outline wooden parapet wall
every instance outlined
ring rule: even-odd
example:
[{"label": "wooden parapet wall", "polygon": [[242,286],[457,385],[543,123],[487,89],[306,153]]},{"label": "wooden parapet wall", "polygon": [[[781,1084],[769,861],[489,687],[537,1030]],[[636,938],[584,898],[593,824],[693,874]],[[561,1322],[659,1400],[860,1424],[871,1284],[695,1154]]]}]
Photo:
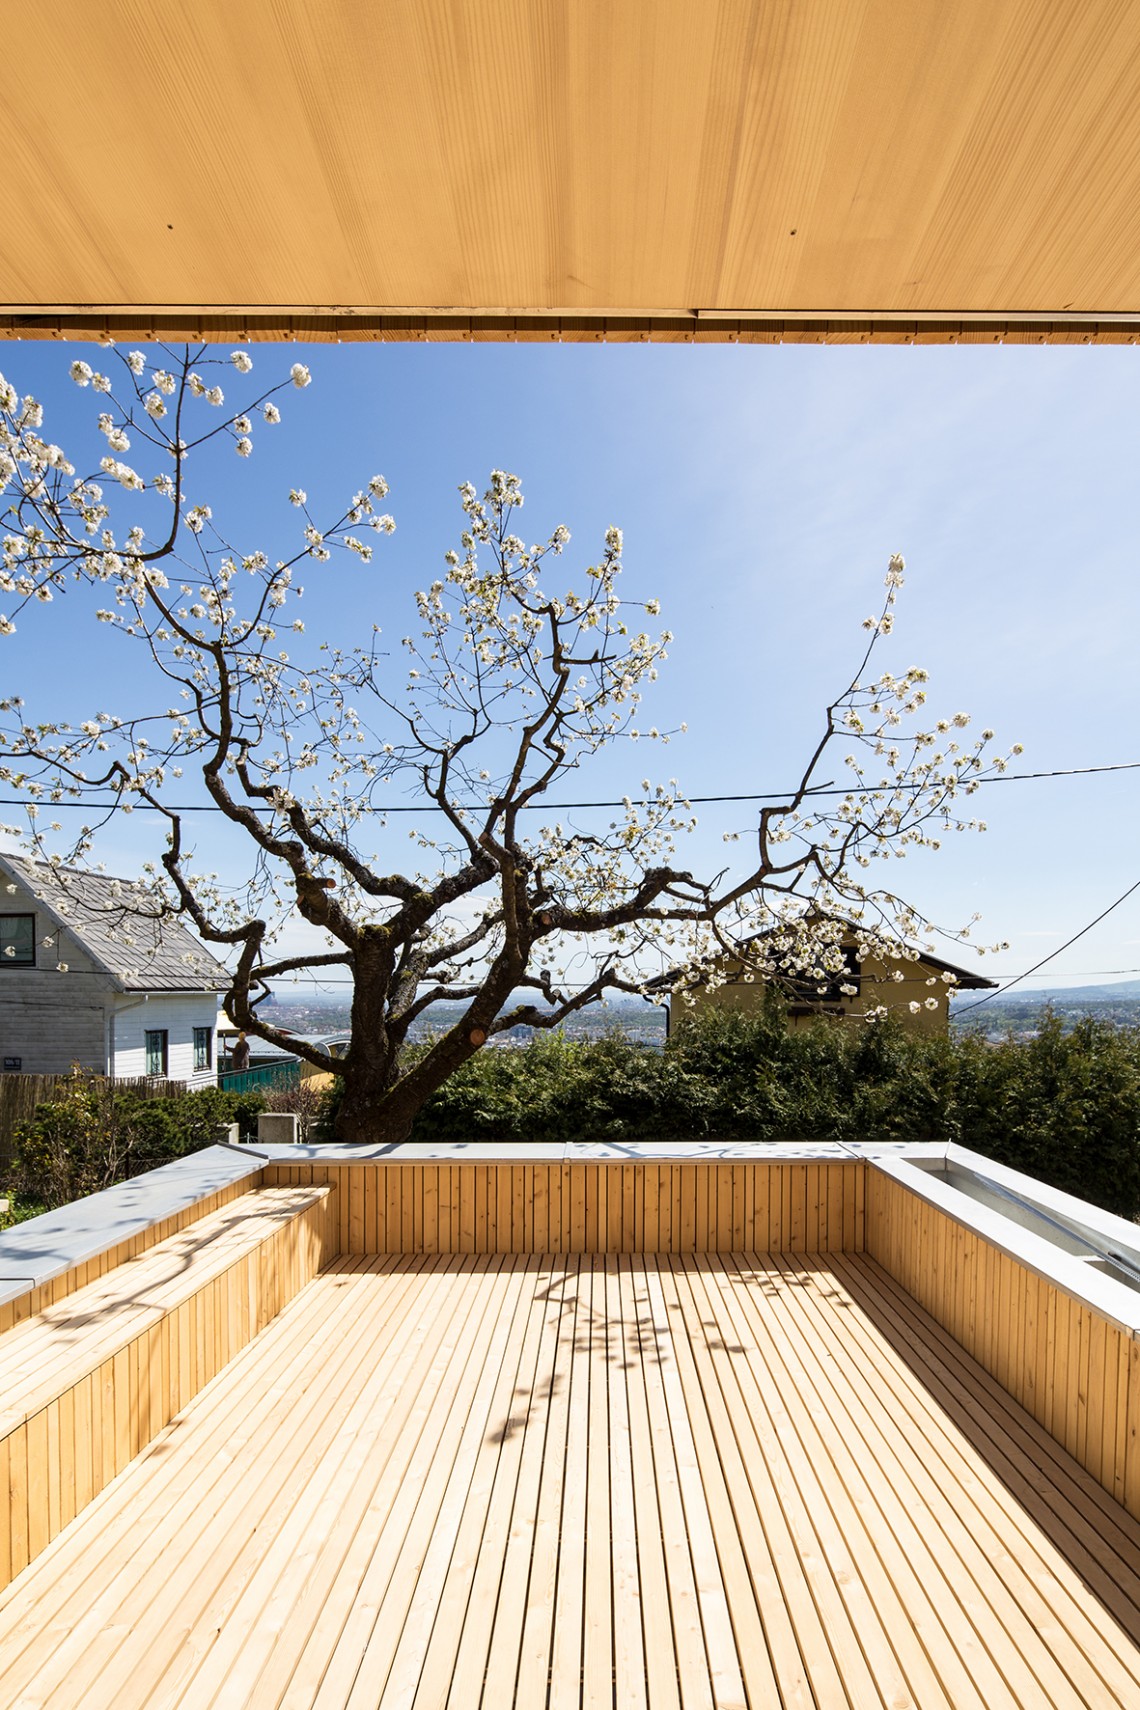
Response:
[{"label": "wooden parapet wall", "polygon": [[0,1342],[0,1489],[6,1498],[7,1520],[0,1527],[0,1588],[18,1574],[337,1253],[335,1190],[249,1194],[244,1205],[223,1211],[10,1331]]},{"label": "wooden parapet wall", "polygon": [[342,1254],[448,1253],[527,1253],[852,1252],[862,1250],[864,1165],[860,1161],[828,1162],[717,1163],[656,1161],[571,1163],[526,1161],[390,1163],[363,1159],[360,1163],[267,1163],[265,1183],[336,1182]]},{"label": "wooden parapet wall", "polygon": [[872,1166],[866,1184],[865,1250],[979,1362],[1082,1467],[1135,1516],[1140,1517],[1140,1342],[1088,1306]]}]

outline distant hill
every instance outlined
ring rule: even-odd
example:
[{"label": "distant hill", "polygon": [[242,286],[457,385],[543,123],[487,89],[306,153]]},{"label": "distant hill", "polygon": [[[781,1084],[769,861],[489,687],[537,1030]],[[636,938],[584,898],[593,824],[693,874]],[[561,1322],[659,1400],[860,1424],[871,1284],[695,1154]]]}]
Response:
[{"label": "distant hill", "polygon": [[1011,1035],[1027,1039],[1037,1034],[1047,1006],[1068,1032],[1085,1017],[1119,1028],[1140,1028],[1140,979],[1103,985],[1027,991],[1018,986],[980,1002],[973,993],[963,993],[952,999],[950,1017],[954,1029],[997,1039]]},{"label": "distant hill", "polygon": [[[1019,986],[988,999],[988,1008],[1011,1003],[1070,1005],[1082,1003],[1140,1002],[1140,978],[1127,981],[1104,985],[1032,990]],[[960,993],[951,997],[951,1006],[978,1002],[973,993]]]}]

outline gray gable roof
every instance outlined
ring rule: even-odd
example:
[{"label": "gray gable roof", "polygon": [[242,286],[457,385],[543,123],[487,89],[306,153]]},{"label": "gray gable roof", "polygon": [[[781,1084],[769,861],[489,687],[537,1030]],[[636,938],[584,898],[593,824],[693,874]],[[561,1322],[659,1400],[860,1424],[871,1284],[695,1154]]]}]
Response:
[{"label": "gray gable roof", "polygon": [[37,903],[74,937],[99,968],[109,975],[118,990],[147,992],[214,991],[227,989],[229,978],[224,968],[204,947],[196,936],[176,919],[162,914],[157,896],[143,884],[81,869],[41,863],[9,854],[0,854],[0,870],[7,870],[35,896]]}]

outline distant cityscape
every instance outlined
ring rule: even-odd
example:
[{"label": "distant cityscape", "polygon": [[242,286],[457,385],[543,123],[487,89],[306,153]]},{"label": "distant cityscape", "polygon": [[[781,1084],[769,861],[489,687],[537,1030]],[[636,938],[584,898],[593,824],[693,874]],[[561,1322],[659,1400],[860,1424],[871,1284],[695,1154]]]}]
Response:
[{"label": "distant cityscape", "polygon": [[[603,1005],[597,1004],[568,1018],[559,1029],[566,1038],[590,1040],[616,1031],[633,1042],[662,1045],[667,1033],[667,1010],[634,1000],[622,1000]],[[346,1034],[350,1027],[350,998],[316,995],[300,998],[281,993],[272,999],[273,1024],[307,1037]],[[412,1024],[409,1037],[415,1042],[450,1027],[464,1012],[465,1006],[457,1003],[441,1003],[434,1005]],[[491,1044],[500,1048],[525,1045],[540,1030],[522,1025],[492,1037]]]},{"label": "distant cityscape", "polygon": [[[1140,979],[1109,985],[1000,993],[980,1005],[974,994],[963,994],[951,1003],[951,1026],[954,1031],[977,1034],[990,1039],[1034,1037],[1047,1007],[1060,1019],[1067,1030],[1087,1016],[1120,1028],[1140,1027]],[[667,1009],[627,999],[590,1007],[560,1025],[564,1037],[590,1040],[614,1031],[635,1042],[660,1046],[667,1036]],[[277,994],[271,999],[273,1023],[289,1031],[311,1037],[346,1035],[350,1026],[350,1000],[348,995],[311,994],[301,997],[288,992]],[[411,1039],[420,1040],[453,1024],[463,1012],[463,1005],[442,1003],[433,1006],[412,1026]],[[539,1030],[520,1026],[491,1039],[499,1049],[522,1046]]]}]

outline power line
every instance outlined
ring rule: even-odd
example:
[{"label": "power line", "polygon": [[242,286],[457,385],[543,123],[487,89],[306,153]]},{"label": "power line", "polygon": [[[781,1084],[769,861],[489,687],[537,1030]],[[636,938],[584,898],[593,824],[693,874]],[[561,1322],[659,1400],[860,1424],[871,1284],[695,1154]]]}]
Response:
[{"label": "power line", "polygon": [[[270,984],[298,984],[305,983],[323,986],[352,986],[356,983],[349,977],[323,977],[318,974],[297,973],[292,975],[270,976]],[[1098,976],[1103,977],[1133,974],[1140,974],[1140,967],[1122,969],[1070,971],[1070,975],[1083,978]],[[1045,964],[1040,962],[1036,967],[1020,975],[1008,977],[1007,984],[1000,989],[1007,990],[1016,984],[1035,975],[1036,970]],[[568,989],[580,989],[589,982],[558,982]],[[990,997],[1001,996],[1001,991],[995,991]],[[966,1011],[958,1009],[953,1013],[961,1014]],[[978,1002],[987,1002],[992,1000],[988,997]],[[975,1003],[968,1006],[968,1008],[978,1007]],[[1060,955],[1060,949],[1052,955]],[[1083,931],[1087,932],[1090,928],[1086,927]],[[1075,992],[1082,988],[1073,988]]]},{"label": "power line", "polygon": [[[954,1011],[956,1018],[993,1001],[1052,962],[1104,920],[1140,888],[1140,879],[1066,942],[1023,973],[1013,977],[985,997]],[[1140,769],[1140,760],[1083,767],[1063,768],[1022,773],[1003,773],[977,780],[984,784],[1103,774]],[[795,791],[684,797],[687,802],[701,805],[783,801]],[[626,806],[626,797],[619,800],[525,803],[529,811],[563,811],[573,809],[609,809]],[[116,801],[107,803],[51,802],[44,804],[50,811],[62,809],[117,812],[136,805]],[[379,810],[382,814],[437,812],[443,811],[436,803],[416,805],[394,804]],[[219,813],[223,810],[215,804],[167,805],[172,813]],[[808,799],[849,796],[853,790],[827,786],[809,791]],[[317,976],[295,976],[287,983],[298,984],[303,980],[317,985],[352,985],[351,979],[324,979]],[[0,798],[0,806],[27,807],[29,803],[24,798]],[[656,806],[654,798],[630,799],[632,805]],[[1089,971],[1108,974],[1140,972],[1136,969]],[[929,786],[917,785],[907,786],[918,790]],[[145,806],[137,811],[157,811]]]},{"label": "power line", "polygon": [[1102,921],[1140,888],[1140,878],[1118,898],[1056,950],[1041,960],[1025,973],[1009,981],[984,997],[955,1011],[955,1019],[991,1001],[1023,980],[1029,978],[1050,962],[1054,960]]},{"label": "power line", "polygon": [[[147,803],[123,802],[117,799],[103,802],[45,801],[41,798],[0,798],[0,806],[15,807],[37,806],[51,812],[62,810],[101,812],[158,812]],[[977,779],[978,785],[1103,774],[1140,769],[1139,761],[1018,773],[1008,772]],[[555,812],[569,810],[622,808],[629,801],[630,805],[643,807],[660,805],[655,797],[563,802],[543,801],[523,804],[523,811]],[[798,792],[793,788],[782,792],[729,794],[679,797],[677,801],[697,805],[784,801]],[[373,810],[383,816],[400,813],[436,813],[444,811],[436,802],[428,802],[417,805],[391,804]],[[168,811],[181,814],[221,813],[225,810],[213,803],[164,804]],[[805,800],[850,796],[858,792],[860,786],[840,787],[825,786],[807,791]],[[917,792],[931,788],[929,782],[897,785],[886,782],[881,788],[888,790],[903,788]],[[476,815],[489,804],[463,810]],[[874,791],[879,786],[867,785],[863,789]]]}]

